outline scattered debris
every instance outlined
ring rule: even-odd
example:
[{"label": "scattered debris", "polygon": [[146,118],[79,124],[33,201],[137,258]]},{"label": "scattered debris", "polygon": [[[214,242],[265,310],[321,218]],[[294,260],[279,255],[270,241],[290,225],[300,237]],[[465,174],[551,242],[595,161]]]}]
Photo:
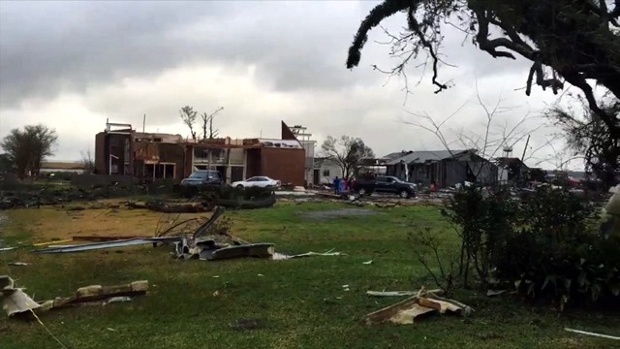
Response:
[{"label": "scattered debris", "polygon": [[143,238],[119,240],[108,241],[86,244],[62,246],[51,246],[45,249],[31,250],[35,253],[65,253],[80,252],[113,248],[133,246],[148,244],[159,243],[174,242],[180,239],[179,237],[156,237],[154,238]]},{"label": "scattered debris", "polygon": [[44,246],[60,244],[64,243],[71,242],[74,240],[72,239],[66,239],[64,240],[57,240],[46,242],[32,244],[36,247]]},{"label": "scattered debris", "polygon": [[349,285],[348,284],[346,285],[342,285],[343,291],[347,292],[350,291]]},{"label": "scattered debris", "polygon": [[[409,296],[413,296],[417,295],[419,291],[370,291],[370,290],[365,293],[369,296],[380,297],[396,297]],[[428,293],[439,294],[443,292],[442,290],[438,289],[434,290],[427,291]]]},{"label": "scattered debris", "polygon": [[473,309],[459,302],[453,300],[441,298],[434,293],[421,289],[416,295],[407,299],[366,315],[362,320],[369,325],[374,325],[389,322],[396,324],[413,324],[416,318],[425,314],[438,312],[441,314],[448,312],[453,313],[457,313],[463,316],[468,317],[473,311]]},{"label": "scattered debris", "polygon": [[569,328],[565,328],[564,330],[570,332],[580,334],[597,337],[615,340],[620,340],[620,336],[614,336],[602,334],[591,332],[573,329]]},{"label": "scattered debris", "polygon": [[79,288],[74,295],[66,298],[62,298],[58,297],[53,300],[46,301],[40,304],[42,311],[46,311],[58,309],[71,306],[94,305],[105,305],[109,303],[131,301],[131,297],[145,295],[149,286],[147,280],[141,280],[126,284],[110,286],[93,285]]},{"label": "scattered debris", "polygon": [[15,249],[18,247],[2,247],[1,249],[0,247],[0,252],[10,251]]},{"label": "scattered debris", "polygon": [[148,281],[144,280],[121,285],[107,286],[95,285],[79,288],[74,295],[66,298],[57,298],[39,303],[35,302],[30,296],[23,292],[24,288],[16,288],[13,279],[6,275],[0,276],[0,287],[2,291],[2,300],[3,308],[9,317],[20,315],[25,315],[29,316],[34,311],[47,311],[70,306],[83,305],[105,305],[110,303],[131,301],[134,296],[144,295],[148,289]]},{"label": "scattered debris", "polygon": [[121,240],[138,239],[150,238],[146,236],[104,236],[90,235],[88,236],[72,236],[72,240],[65,240],[65,242],[72,241],[81,241],[102,242]]},{"label": "scattered debris", "polygon": [[2,291],[2,302],[3,310],[7,313],[8,317],[18,316],[24,314],[31,314],[32,311],[41,307],[41,306],[25,293],[23,292],[23,288],[15,288],[14,284],[14,280],[7,275],[2,275],[0,278],[0,287]]},{"label": "scattered debris", "polygon": [[308,257],[313,256],[344,256],[345,254],[341,252],[331,252],[334,250],[332,249],[322,253],[312,252],[294,255],[289,255],[278,253],[274,253],[272,260],[286,260],[296,258]]},{"label": "scattered debris", "polygon": [[143,237],[127,236],[123,237],[103,236],[74,236],[72,240],[57,241],[53,243],[77,240],[96,241],[91,243],[72,245],[55,245],[44,248],[32,250],[33,253],[50,254],[80,252],[151,244],[155,246],[161,244],[174,244],[174,257],[182,259],[196,259],[212,261],[226,259],[249,257],[268,258],[275,260],[283,260],[313,256],[335,256],[344,255],[340,252],[333,252],[333,249],[323,253],[311,252],[294,255],[275,253],[274,243],[251,243],[237,238],[229,234],[227,225],[217,224],[224,211],[223,207],[217,206],[209,219],[204,221],[200,226],[188,234],[176,236],[163,236],[175,228],[185,223],[193,223],[198,220],[194,218],[177,224],[155,237]]},{"label": "scattered debris", "polygon": [[28,266],[32,265],[30,263],[22,262],[11,262],[7,264],[10,266]]},{"label": "scattered debris", "polygon": [[373,263],[373,260],[369,260],[369,261],[362,262],[362,264],[367,265],[369,265]]}]

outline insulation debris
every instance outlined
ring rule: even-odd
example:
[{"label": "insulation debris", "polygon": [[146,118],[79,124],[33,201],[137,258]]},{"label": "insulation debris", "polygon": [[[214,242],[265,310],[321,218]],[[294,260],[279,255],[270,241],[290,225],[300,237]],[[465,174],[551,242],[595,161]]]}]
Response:
[{"label": "insulation debris", "polygon": [[422,289],[416,295],[397,303],[368,314],[362,320],[368,325],[375,325],[388,322],[401,325],[406,324],[412,324],[418,321],[417,318],[423,315],[433,313],[454,313],[467,317],[473,312],[472,308],[454,300],[441,298],[434,293]]}]

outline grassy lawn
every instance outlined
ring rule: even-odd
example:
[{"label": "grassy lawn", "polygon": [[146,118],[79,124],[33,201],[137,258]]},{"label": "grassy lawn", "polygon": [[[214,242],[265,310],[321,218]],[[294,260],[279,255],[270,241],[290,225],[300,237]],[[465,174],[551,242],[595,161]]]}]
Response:
[{"label": "grassy lawn", "polygon": [[[105,306],[66,309],[44,314],[40,319],[69,348],[311,348],[593,348],[611,347],[618,342],[580,336],[563,331],[564,326],[614,335],[619,335],[620,318],[612,314],[590,313],[568,313],[560,315],[549,309],[534,308],[509,299],[489,298],[470,292],[458,293],[453,297],[477,309],[469,320],[454,316],[432,316],[415,325],[366,327],[358,322],[364,314],[400,300],[396,298],[380,299],[366,297],[365,290],[416,290],[423,286],[435,286],[414,256],[414,249],[407,236],[411,224],[433,227],[449,246],[456,244],[454,235],[435,208],[418,206],[371,210],[373,214],[329,216],[319,212],[353,207],[340,204],[306,203],[302,204],[280,204],[271,209],[230,212],[224,214],[233,220],[233,233],[247,241],[276,243],[276,251],[284,253],[320,252],[331,248],[348,254],[341,257],[315,257],[284,261],[249,259],[213,262],[176,260],[169,255],[171,248],[150,246],[60,255],[34,255],[26,248],[0,254],[4,261],[31,262],[29,267],[9,267],[2,262],[0,274],[8,273],[37,300],[69,295],[79,287],[94,284],[116,284],[146,279],[150,282],[150,293],[129,303],[118,303]],[[10,220],[0,231],[9,244],[38,242],[67,238],[73,235],[152,235],[161,215],[143,210],[85,210],[70,214],[56,208],[5,211]],[[8,319],[0,315],[0,348],[59,348],[40,324]],[[258,319],[264,328],[241,331],[233,329],[228,325],[238,319]],[[372,259],[370,266],[362,263]],[[342,289],[349,284],[349,292]]]}]

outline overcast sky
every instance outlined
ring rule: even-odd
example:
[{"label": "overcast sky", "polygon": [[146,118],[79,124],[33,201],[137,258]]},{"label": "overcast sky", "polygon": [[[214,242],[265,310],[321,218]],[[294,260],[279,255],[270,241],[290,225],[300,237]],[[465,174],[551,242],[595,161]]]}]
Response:
[{"label": "overcast sky", "polygon": [[[255,137],[279,137],[280,120],[292,124],[304,124],[320,144],[328,135],[339,136],[345,134],[362,138],[380,156],[399,150],[433,150],[445,148],[434,134],[402,121],[421,121],[410,113],[426,113],[439,121],[459,109],[443,130],[452,148],[464,148],[459,140],[484,134],[485,113],[476,100],[476,81],[482,100],[491,110],[501,97],[503,112],[496,117],[491,137],[497,140],[502,129],[511,128],[527,114],[537,116],[558,98],[535,87],[531,97],[526,97],[523,89],[529,68],[527,60],[497,60],[473,47],[461,32],[447,30],[443,49],[444,59],[456,67],[442,66],[440,78],[454,85],[448,90],[436,95],[427,73],[405,101],[402,79],[387,80],[387,76],[373,70],[372,64],[388,69],[397,62],[389,57],[389,46],[382,45],[387,39],[380,29],[373,31],[358,68],[347,71],[345,64],[347,51],[360,22],[377,1],[194,1],[188,2],[106,1],[34,2],[1,0],[0,5],[0,138],[12,129],[39,122],[57,130],[60,139],[53,158],[60,160],[79,160],[83,151],[94,150],[94,135],[104,129],[107,117],[112,122],[129,123],[140,130],[146,113],[146,132],[190,134],[181,123],[178,110],[186,104],[201,112],[211,112],[221,105],[225,108],[214,121],[221,134],[234,138]],[[549,146],[530,154],[546,143],[554,130],[546,128],[533,131],[527,158],[534,157],[528,164],[534,165],[554,152]],[[404,16],[395,16],[383,25],[395,32],[404,24]],[[414,85],[424,72],[411,64],[408,71],[410,85]],[[539,118],[521,126],[518,133],[529,133],[542,123]],[[515,155],[521,156],[525,143],[525,138],[514,147]],[[550,169],[562,160],[555,160],[541,165]]]}]

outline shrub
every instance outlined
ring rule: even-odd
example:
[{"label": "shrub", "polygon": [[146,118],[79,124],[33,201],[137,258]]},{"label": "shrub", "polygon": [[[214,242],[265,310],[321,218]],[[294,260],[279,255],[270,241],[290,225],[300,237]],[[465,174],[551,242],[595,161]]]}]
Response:
[{"label": "shrub", "polygon": [[469,271],[473,270],[481,287],[512,287],[521,294],[535,300],[552,301],[562,309],[567,304],[591,304],[620,299],[620,237],[599,234],[597,209],[594,205],[575,196],[565,190],[544,187],[521,199],[514,197],[507,189],[499,188],[484,193],[478,189],[468,188],[456,193],[442,212],[458,227],[462,246],[459,273],[465,285],[468,284]]}]

